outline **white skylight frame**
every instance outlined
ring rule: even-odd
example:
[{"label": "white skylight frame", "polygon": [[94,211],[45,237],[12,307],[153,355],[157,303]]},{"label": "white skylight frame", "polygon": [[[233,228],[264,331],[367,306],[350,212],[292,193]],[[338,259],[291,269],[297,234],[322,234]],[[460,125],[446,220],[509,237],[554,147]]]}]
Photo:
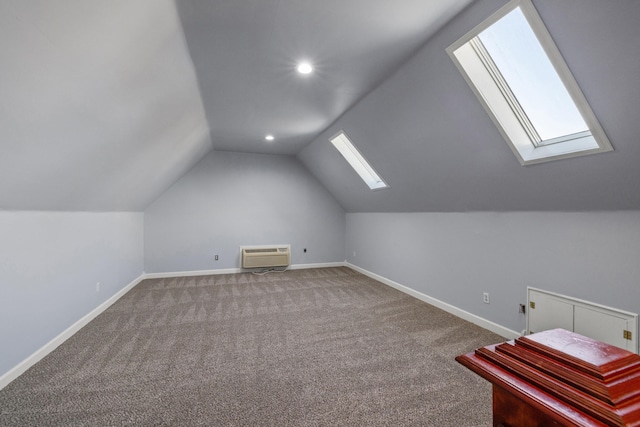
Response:
[{"label": "white skylight frame", "polygon": [[[613,151],[612,146],[545,26],[530,0],[512,0],[487,19],[446,49],[449,55],[522,165],[526,165],[583,155]],[[587,126],[589,131],[542,142],[534,130],[530,128],[528,119],[523,120],[518,100],[509,99],[514,95],[510,90],[505,91],[503,86],[496,82],[496,77],[477,52],[473,52],[472,39],[518,7],[519,7]]]},{"label": "white skylight frame", "polygon": [[344,131],[341,131],[331,138],[330,141],[369,187],[372,190],[379,190],[389,188],[389,186],[380,176],[363,156],[355,146]]}]

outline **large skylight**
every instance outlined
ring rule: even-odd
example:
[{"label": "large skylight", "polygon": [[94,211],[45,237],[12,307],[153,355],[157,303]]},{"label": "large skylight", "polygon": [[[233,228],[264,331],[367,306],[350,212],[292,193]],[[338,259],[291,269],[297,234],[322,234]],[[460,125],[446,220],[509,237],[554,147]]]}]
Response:
[{"label": "large skylight", "polygon": [[448,52],[522,164],[529,164],[544,161],[613,150],[611,145],[530,0],[513,0],[492,16],[448,48]]},{"label": "large skylight", "polygon": [[360,153],[343,131],[342,131],[337,135],[330,139],[331,142],[363,180],[372,190],[383,189],[389,187],[376,172],[373,168]]}]

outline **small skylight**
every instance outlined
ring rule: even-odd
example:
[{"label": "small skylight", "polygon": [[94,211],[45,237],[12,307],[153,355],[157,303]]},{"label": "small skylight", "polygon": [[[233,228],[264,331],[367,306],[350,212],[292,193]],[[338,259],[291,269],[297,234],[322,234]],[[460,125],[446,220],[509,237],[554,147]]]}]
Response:
[{"label": "small skylight", "polygon": [[447,49],[449,54],[508,143],[516,156],[523,165],[545,161],[614,150],[530,0],[512,0],[483,23],[479,25]]},{"label": "small skylight", "polygon": [[387,188],[389,187],[375,171],[373,168],[361,154],[342,130],[338,135],[330,139],[331,142],[338,150],[352,167],[360,176],[370,189],[375,190]]},{"label": "small skylight", "polygon": [[273,135],[269,134],[265,136],[265,140],[268,141],[272,141],[276,138]]}]

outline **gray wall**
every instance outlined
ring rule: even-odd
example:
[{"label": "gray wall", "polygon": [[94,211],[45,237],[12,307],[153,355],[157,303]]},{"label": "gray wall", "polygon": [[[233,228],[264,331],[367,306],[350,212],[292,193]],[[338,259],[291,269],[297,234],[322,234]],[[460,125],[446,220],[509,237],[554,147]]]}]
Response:
[{"label": "gray wall", "polygon": [[[292,264],[306,264],[344,261],[345,211],[295,157],[225,152],[212,152],[146,209],[144,238],[145,252],[145,269],[146,273],[191,271],[240,267],[239,245],[292,244]],[[214,261],[214,254],[219,254],[219,261]],[[305,255],[303,248],[309,249]]]},{"label": "gray wall", "polygon": [[[143,213],[109,213],[0,211],[0,322],[0,376],[21,362],[139,276],[143,268],[143,249],[142,245]],[[100,291],[96,291],[96,282],[101,282]]]},{"label": "gray wall", "polygon": [[[640,212],[555,213],[526,212],[502,213],[347,213],[346,259],[353,264],[518,332],[525,328],[525,316],[518,313],[518,303],[526,303],[526,286],[532,286],[636,313],[640,312],[640,261]],[[482,303],[482,292],[490,292],[490,305]]]}]

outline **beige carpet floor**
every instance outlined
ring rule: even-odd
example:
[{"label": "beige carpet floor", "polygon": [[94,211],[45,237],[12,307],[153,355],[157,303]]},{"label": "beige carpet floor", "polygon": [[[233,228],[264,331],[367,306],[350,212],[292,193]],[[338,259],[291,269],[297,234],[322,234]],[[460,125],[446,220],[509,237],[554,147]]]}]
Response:
[{"label": "beige carpet floor", "polygon": [[504,339],[347,268],[327,268],[290,271],[259,276],[248,273],[225,275],[145,280],[75,335],[0,392],[0,426],[198,426],[491,426],[491,385],[453,361],[455,356]]}]

